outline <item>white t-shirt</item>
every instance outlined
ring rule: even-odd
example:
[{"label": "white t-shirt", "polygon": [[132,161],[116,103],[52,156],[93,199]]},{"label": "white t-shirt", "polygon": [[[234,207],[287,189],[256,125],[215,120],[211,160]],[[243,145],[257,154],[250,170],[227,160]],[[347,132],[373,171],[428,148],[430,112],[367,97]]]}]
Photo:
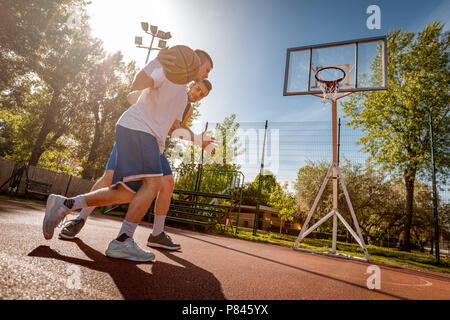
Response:
[{"label": "white t-shirt", "polygon": [[185,85],[174,84],[166,78],[161,65],[157,59],[154,59],[145,66],[143,70],[150,77],[154,80],[154,89],[147,88],[143,90],[136,103],[123,113],[116,124],[131,129],[146,132],[152,134],[157,140],[161,155],[164,151],[166,137],[174,121],[178,120],[182,121],[182,116],[188,101]]}]

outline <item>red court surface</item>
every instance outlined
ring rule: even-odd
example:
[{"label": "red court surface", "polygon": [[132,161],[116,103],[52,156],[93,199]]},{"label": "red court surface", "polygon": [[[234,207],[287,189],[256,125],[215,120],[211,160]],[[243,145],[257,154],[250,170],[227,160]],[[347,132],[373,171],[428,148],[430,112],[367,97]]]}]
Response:
[{"label": "red court surface", "polygon": [[[59,228],[51,241],[45,240],[42,233],[42,223],[45,206],[0,200],[0,289],[0,299],[120,299],[221,300],[307,300],[335,299],[352,300],[428,299],[450,299],[450,275],[446,274],[381,265],[381,288],[372,290],[367,289],[367,280],[370,274],[365,273],[370,264],[296,251],[288,248],[166,227],[173,240],[182,245],[182,250],[174,252],[151,249],[156,255],[156,261],[152,263],[138,263],[105,257],[104,253],[109,242],[116,237],[122,220],[95,214],[90,218],[76,240],[66,241],[58,239]],[[135,239],[140,246],[150,250],[145,244],[152,226],[144,221],[136,230]],[[72,279],[79,274],[79,281]]]}]

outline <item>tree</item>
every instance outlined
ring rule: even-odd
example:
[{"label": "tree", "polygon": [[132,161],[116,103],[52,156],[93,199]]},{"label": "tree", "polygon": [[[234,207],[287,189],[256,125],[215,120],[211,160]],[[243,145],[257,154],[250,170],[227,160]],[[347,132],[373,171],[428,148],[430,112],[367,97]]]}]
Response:
[{"label": "tree", "polygon": [[79,113],[84,116],[75,127],[76,132],[74,135],[80,142],[78,149],[78,155],[82,162],[83,169],[82,174],[82,178],[93,178],[98,176],[102,173],[115,139],[115,125],[119,117],[129,106],[127,98],[133,78],[137,71],[134,61],[128,65],[124,65],[122,54],[117,52],[94,65],[83,78],[82,94],[78,104]]},{"label": "tree", "polygon": [[222,123],[217,123],[215,133],[219,143],[219,147],[217,149],[215,157],[216,160],[221,159],[224,165],[228,163],[233,163],[238,155],[242,154],[245,150],[243,149],[241,144],[237,135],[237,131],[241,125],[236,121],[236,115],[232,113],[229,117],[225,117]]},{"label": "tree", "polygon": [[[259,200],[260,205],[270,206],[269,202],[270,196],[275,190],[279,185],[274,174],[268,170],[264,170],[262,178],[261,193]],[[259,184],[260,174],[258,174],[252,182],[248,183],[244,186],[243,193],[243,204],[250,205],[256,205],[258,197],[258,188]]]},{"label": "tree", "polygon": [[[344,114],[352,118],[348,125],[361,129],[365,136],[358,141],[365,146],[363,150],[370,153],[370,160],[383,170],[403,178],[406,194],[403,223],[406,239],[401,249],[406,251],[410,250],[410,234],[413,221],[414,187],[417,174],[429,169],[430,157],[429,128],[428,115],[432,114],[435,121],[434,127],[436,164],[442,174],[447,174],[450,161],[448,143],[450,130],[450,122],[448,121],[450,72],[448,65],[449,32],[443,32],[443,25],[438,21],[426,26],[422,32],[414,33],[401,30],[395,30],[388,34],[388,79],[389,89],[385,91],[364,92],[351,95],[348,101],[342,103]],[[373,64],[380,63],[377,59]]]},{"label": "tree", "polygon": [[[58,141],[78,118],[75,89],[81,79],[80,75],[91,67],[103,54],[100,41],[90,37],[90,28],[87,22],[88,18],[85,8],[87,2],[81,0],[61,1],[51,0],[23,2],[4,0],[0,4],[7,18],[0,23],[0,40],[3,57],[12,57],[9,61],[20,62],[23,66],[20,70],[42,81],[40,88],[50,99],[35,111],[39,119],[39,128],[36,134],[28,136],[33,138],[33,145],[28,161],[29,165],[37,165],[44,152],[58,146]],[[73,24],[71,20],[76,13],[77,23]],[[75,97],[75,101],[69,98]],[[13,79],[18,76],[14,74]]]},{"label": "tree", "polygon": [[[375,241],[385,235],[398,230],[402,209],[401,205],[404,198],[402,191],[396,183],[388,180],[386,176],[379,172],[369,165],[365,167],[361,164],[346,160],[341,163],[340,167],[349,196],[360,226],[362,234],[369,239]],[[310,162],[305,166],[299,169],[295,185],[297,204],[299,213],[304,221],[313,204],[329,168],[328,163],[324,162],[314,163]],[[322,194],[311,220],[311,225],[332,210],[332,183],[329,181]],[[338,201],[339,212],[348,223],[353,226],[351,214],[344,193],[339,188]],[[331,220],[327,220],[320,228],[329,232],[333,229]],[[348,231],[342,224],[338,224],[338,233],[344,233]],[[347,241],[350,241],[350,234],[347,233]]]},{"label": "tree", "polygon": [[[295,195],[291,194],[288,190],[288,183],[283,184],[282,186],[278,183],[277,183],[272,193],[270,193],[268,203],[271,207],[279,210],[278,216],[281,218],[281,221],[293,221],[296,216],[298,211],[296,201]],[[280,225],[280,234],[282,231],[282,222]]]}]

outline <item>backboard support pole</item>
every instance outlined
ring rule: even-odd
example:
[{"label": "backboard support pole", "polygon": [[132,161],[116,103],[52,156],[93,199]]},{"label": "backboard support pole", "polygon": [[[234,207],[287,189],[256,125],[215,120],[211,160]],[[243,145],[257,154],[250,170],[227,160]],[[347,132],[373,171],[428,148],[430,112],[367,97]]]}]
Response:
[{"label": "backboard support pole", "polygon": [[[369,262],[370,258],[355,214],[351,202],[350,198],[341,173],[337,159],[337,100],[351,94],[349,93],[343,93],[331,101],[332,109],[332,128],[333,158],[332,163],[324,180],[312,207],[303,225],[293,248],[299,251],[298,246],[301,240],[318,227],[324,222],[331,217],[333,217],[332,250],[331,255],[338,257],[343,257],[349,259],[355,258],[356,260],[360,260],[358,258],[346,255],[338,254],[336,253],[337,247],[337,234],[338,218],[342,222],[347,229],[364,251],[366,261]],[[310,228],[307,230],[309,223],[330,177],[333,182],[333,210]],[[344,219],[338,209],[338,184],[340,181],[352,217],[353,223],[356,229],[356,233]]]}]

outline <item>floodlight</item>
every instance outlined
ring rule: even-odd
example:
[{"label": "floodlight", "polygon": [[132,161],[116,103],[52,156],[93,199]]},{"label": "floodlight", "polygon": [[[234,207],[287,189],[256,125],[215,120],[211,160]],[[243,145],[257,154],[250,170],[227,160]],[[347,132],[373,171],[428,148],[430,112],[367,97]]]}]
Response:
[{"label": "floodlight", "polygon": [[161,35],[159,31],[158,30],[158,34],[157,36],[162,39],[165,40],[167,40],[171,38],[171,36],[170,32],[161,32]]},{"label": "floodlight", "polygon": [[156,26],[151,25],[150,28],[150,30],[151,34],[155,35],[157,33],[158,29],[158,27]]},{"label": "floodlight", "polygon": [[158,30],[156,36],[157,37],[163,39],[164,39],[165,35],[165,32],[161,31],[163,30]]},{"label": "floodlight", "polygon": [[136,36],[135,37],[135,44],[138,45],[142,45],[142,37]]},{"label": "floodlight", "polygon": [[161,49],[165,48],[167,46],[167,42],[164,40],[159,40],[158,47]]},{"label": "floodlight", "polygon": [[141,28],[146,32],[148,31],[149,25],[147,22],[141,22]]}]

